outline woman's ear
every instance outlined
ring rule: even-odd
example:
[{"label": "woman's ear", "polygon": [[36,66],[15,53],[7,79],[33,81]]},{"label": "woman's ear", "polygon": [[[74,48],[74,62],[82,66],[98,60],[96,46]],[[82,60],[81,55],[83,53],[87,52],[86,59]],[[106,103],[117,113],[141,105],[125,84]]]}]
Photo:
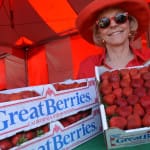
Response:
[{"label": "woman's ear", "polygon": [[130,30],[131,34],[133,31],[135,33],[137,31],[138,27],[138,22],[136,18],[132,16],[130,16],[129,20],[130,26]]}]

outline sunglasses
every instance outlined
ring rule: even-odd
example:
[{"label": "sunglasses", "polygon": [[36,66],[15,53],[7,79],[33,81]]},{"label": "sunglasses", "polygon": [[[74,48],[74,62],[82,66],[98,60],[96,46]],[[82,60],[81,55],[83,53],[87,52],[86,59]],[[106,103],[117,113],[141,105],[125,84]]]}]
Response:
[{"label": "sunglasses", "polygon": [[128,19],[128,13],[124,12],[126,13],[119,13],[114,16],[110,18],[107,17],[101,18],[98,20],[96,22],[97,27],[102,28],[103,28],[103,29],[108,27],[110,24],[112,19],[113,20],[118,24],[122,24],[125,23]]}]

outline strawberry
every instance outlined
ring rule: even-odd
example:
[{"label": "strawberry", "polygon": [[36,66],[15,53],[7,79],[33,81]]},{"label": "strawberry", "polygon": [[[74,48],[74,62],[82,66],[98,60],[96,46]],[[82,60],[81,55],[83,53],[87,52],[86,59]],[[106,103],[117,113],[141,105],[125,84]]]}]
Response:
[{"label": "strawberry", "polygon": [[0,97],[0,102],[7,102],[9,99],[9,94],[2,94],[1,92]]},{"label": "strawberry", "polygon": [[137,79],[141,79],[141,74],[139,73],[134,74],[136,75],[131,76],[131,78],[132,80]]},{"label": "strawberry", "polygon": [[46,125],[41,126],[37,128],[36,127],[35,133],[36,131],[36,136],[40,136],[48,132],[49,132],[50,128],[49,130],[49,124],[44,124]]},{"label": "strawberry", "polygon": [[130,105],[134,105],[138,102],[139,98],[137,95],[133,94],[131,95],[129,95],[127,99],[127,101]]},{"label": "strawberry", "polygon": [[50,131],[49,124],[46,124],[41,127],[41,128],[44,134],[45,133],[46,133]]},{"label": "strawberry", "polygon": [[142,98],[141,96],[140,103],[144,108],[145,108],[149,106],[150,104],[150,96],[143,96]]},{"label": "strawberry", "polygon": [[140,75],[141,74],[148,72],[148,66],[143,66],[145,67],[139,68]]},{"label": "strawberry", "polygon": [[146,88],[150,88],[150,80],[146,80],[144,84],[145,89]]},{"label": "strawberry", "polygon": [[150,112],[149,112],[145,114],[143,118],[142,123],[144,127],[149,127],[150,125]]},{"label": "strawberry", "polygon": [[129,69],[121,69],[120,72],[121,77],[123,78],[123,76],[128,76],[129,74]]},{"label": "strawberry", "polygon": [[109,71],[106,71],[100,75],[100,79],[102,80],[107,79],[109,79],[110,73]]},{"label": "strawberry", "polygon": [[112,82],[111,84],[113,89],[116,89],[120,87],[120,83],[116,81],[117,82]]},{"label": "strawberry", "polygon": [[119,106],[121,107],[117,107],[116,111],[116,115],[117,113],[120,117],[121,116],[125,118],[132,114],[133,109],[132,106]]},{"label": "strawberry", "polygon": [[115,70],[111,72],[109,79],[110,82],[119,82],[120,80],[120,75],[118,70]]},{"label": "strawberry", "polygon": [[72,124],[78,120],[76,119],[75,115],[72,115],[67,117],[67,121],[71,124]]},{"label": "strawberry", "polygon": [[22,97],[20,93],[13,93],[8,95],[10,96],[8,97],[9,101],[15,100],[19,100],[23,98]]},{"label": "strawberry", "polygon": [[134,88],[142,87],[142,86],[144,82],[141,78],[137,79],[132,79],[131,82],[131,86]]},{"label": "strawberry", "polygon": [[112,105],[114,104],[115,96],[114,94],[110,94],[103,96],[103,100],[105,104]]},{"label": "strawberry", "polygon": [[100,84],[101,87],[106,86],[109,84],[109,80],[107,79],[105,79],[101,81]]},{"label": "strawberry", "polygon": [[29,131],[28,131],[24,133],[24,138],[25,136],[26,140],[30,140],[34,138],[35,137],[36,137],[35,131],[33,130]]},{"label": "strawberry", "polygon": [[119,106],[127,106],[128,104],[125,98],[121,97],[120,97],[116,99],[115,100],[115,104]]},{"label": "strawberry", "polygon": [[70,125],[70,122],[66,119],[61,119],[60,121],[63,126],[66,127]]},{"label": "strawberry", "polygon": [[21,144],[27,141],[27,139],[25,138],[23,133],[18,133],[11,138],[11,143],[12,141],[13,146],[16,146]]},{"label": "strawberry", "polygon": [[113,127],[121,129],[125,129],[125,128],[127,124],[127,120],[125,118],[118,116],[114,116],[110,118],[112,119],[109,120],[109,122],[110,127]]},{"label": "strawberry", "polygon": [[107,106],[106,109],[106,114],[107,116],[111,116],[115,115],[115,113],[117,106],[115,105],[110,105],[112,106]]},{"label": "strawberry", "polygon": [[140,117],[144,116],[145,112],[142,106],[138,103],[134,105],[133,108],[133,114],[136,114],[140,116]]},{"label": "strawberry", "polygon": [[108,85],[100,86],[100,91],[102,95],[106,95],[111,93],[112,91],[112,85],[110,84],[106,84]]},{"label": "strawberry", "polygon": [[131,82],[131,80],[129,79],[123,79],[120,81],[120,85],[123,89],[125,87],[129,87]]},{"label": "strawberry", "polygon": [[133,68],[129,70],[129,75],[130,73],[131,78],[137,74],[138,74],[138,69],[137,68]]},{"label": "strawberry", "polygon": [[135,114],[132,114],[128,116],[127,119],[127,129],[133,129],[140,128],[142,125],[142,121],[139,115]]},{"label": "strawberry", "polygon": [[146,72],[142,74],[142,78],[145,80],[150,80],[150,72]]},{"label": "strawberry", "polygon": [[149,105],[144,108],[146,113],[149,112],[150,112],[150,105]]},{"label": "strawberry", "polygon": [[136,88],[133,90],[133,94],[137,95],[139,97],[145,96],[146,94],[146,89],[143,87],[138,87],[140,88]]},{"label": "strawberry", "polygon": [[147,95],[150,96],[150,87],[147,91]]},{"label": "strawberry", "polygon": [[112,93],[117,97],[117,98],[122,96],[122,89],[121,88],[118,88],[114,89]]},{"label": "strawberry", "polygon": [[122,95],[124,95],[126,97],[130,96],[131,94],[132,96],[133,91],[132,87],[126,87],[122,89]]},{"label": "strawberry", "polygon": [[0,150],[7,150],[13,147],[13,145],[12,145],[10,140],[6,139],[2,140],[0,142]]}]

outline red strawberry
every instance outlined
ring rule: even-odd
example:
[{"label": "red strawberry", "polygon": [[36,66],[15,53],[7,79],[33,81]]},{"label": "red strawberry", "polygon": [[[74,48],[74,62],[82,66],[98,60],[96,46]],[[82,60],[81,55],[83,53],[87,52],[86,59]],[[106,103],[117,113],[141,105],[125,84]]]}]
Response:
[{"label": "red strawberry", "polygon": [[35,137],[36,137],[35,131],[33,130],[29,131],[28,131],[24,133],[24,137],[28,140],[30,140],[34,138]]},{"label": "red strawberry", "polygon": [[110,105],[112,106],[107,106],[106,109],[106,115],[109,116],[113,116],[115,113],[117,106],[115,105]]},{"label": "red strawberry", "polygon": [[109,80],[107,79],[105,79],[101,81],[100,84],[101,87],[106,86],[109,84]]},{"label": "red strawberry", "polygon": [[110,72],[108,71],[106,71],[100,75],[100,79],[103,80],[108,79],[110,75]]},{"label": "red strawberry", "polygon": [[145,96],[141,97],[140,101],[141,105],[145,108],[149,106],[150,104],[150,96]]},{"label": "red strawberry", "polygon": [[126,87],[122,89],[122,95],[124,95],[126,97],[130,96],[131,94],[132,96],[133,91],[132,87]]},{"label": "red strawberry", "polygon": [[129,74],[129,69],[121,69],[120,71],[120,75],[123,77],[124,76],[128,76]]},{"label": "red strawberry", "polygon": [[70,121],[70,125],[71,124],[77,121],[76,117],[74,116],[76,115],[71,115],[73,116],[69,116],[66,118],[69,123]]},{"label": "red strawberry", "polygon": [[144,74],[143,72],[142,78],[145,80],[150,80],[150,72],[145,72]]},{"label": "red strawberry", "polygon": [[110,94],[103,96],[103,100],[105,104],[112,105],[114,104],[115,96],[114,94]]},{"label": "red strawberry", "polygon": [[133,90],[133,94],[137,95],[139,97],[145,96],[146,94],[146,89],[143,87],[138,87],[140,88],[136,88]]},{"label": "red strawberry", "polygon": [[113,127],[121,129],[125,129],[125,128],[127,124],[127,120],[125,118],[118,116],[114,116],[110,118],[112,119],[109,120],[109,122],[110,127]]},{"label": "red strawberry", "polygon": [[149,112],[150,112],[150,105],[149,105],[144,108],[146,113]]},{"label": "red strawberry", "polygon": [[132,80],[137,79],[141,79],[141,74],[139,73],[134,74],[136,75],[131,76],[131,78]]},{"label": "red strawberry", "polygon": [[147,95],[150,96],[150,89],[147,90]]},{"label": "red strawberry", "polygon": [[150,112],[149,112],[145,114],[142,121],[144,127],[149,127],[150,125]]},{"label": "red strawberry", "polygon": [[23,133],[18,133],[11,138],[11,143],[12,141],[13,146],[16,146],[21,144],[25,142],[26,141],[28,140],[25,138]]},{"label": "red strawberry", "polygon": [[110,82],[119,82],[120,80],[120,75],[118,70],[115,70],[111,72],[109,79]]},{"label": "red strawberry", "polygon": [[63,126],[66,127],[70,125],[70,123],[67,119],[63,119],[60,121]]},{"label": "red strawberry", "polygon": [[115,104],[117,104],[119,106],[127,106],[128,104],[125,98],[121,97],[120,97],[115,100]]},{"label": "red strawberry", "polygon": [[118,82],[112,82],[111,84],[113,89],[116,89],[120,87],[120,83]]},{"label": "red strawberry", "polygon": [[134,105],[138,102],[139,98],[137,95],[133,94],[131,95],[129,95],[127,99],[127,101],[130,105]]},{"label": "red strawberry", "polygon": [[134,105],[133,109],[133,113],[139,115],[140,117],[144,116],[145,113],[143,107],[138,103]]},{"label": "red strawberry", "polygon": [[132,106],[121,106],[116,109],[116,113],[120,116],[124,117],[125,118],[132,114],[132,110],[133,112]]},{"label": "red strawberry", "polygon": [[110,84],[108,84],[104,86],[100,86],[100,92],[102,95],[106,95],[111,93],[112,91],[112,85]]},{"label": "red strawberry", "polygon": [[0,97],[0,102],[5,102],[9,101],[9,94],[2,94],[1,92]]},{"label": "red strawberry", "polygon": [[143,66],[145,67],[139,68],[140,75],[141,74],[148,72],[148,66]]},{"label": "red strawberry", "polygon": [[150,80],[146,80],[144,84],[144,87],[149,88],[150,88]]},{"label": "red strawberry", "polygon": [[142,121],[139,115],[135,114],[132,114],[128,116],[127,119],[127,129],[133,129],[140,128],[142,125]]},{"label": "red strawberry", "polygon": [[137,74],[138,73],[138,69],[137,68],[133,68],[129,70],[129,75],[130,73],[131,78]]},{"label": "red strawberry", "polygon": [[22,99],[22,97],[20,93],[13,93],[8,95],[10,96],[8,97],[9,101],[18,100]]},{"label": "red strawberry", "polygon": [[14,146],[10,143],[12,142],[7,139],[3,139],[5,140],[1,140],[0,143],[0,150],[7,150],[13,147]]},{"label": "red strawberry", "polygon": [[134,88],[142,87],[142,86],[144,82],[141,78],[137,79],[132,79],[131,82],[131,86]]},{"label": "red strawberry", "polygon": [[122,89],[120,88],[116,88],[118,89],[114,89],[112,93],[117,97],[121,97],[122,95]]},{"label": "red strawberry", "polygon": [[120,85],[122,88],[126,87],[130,87],[131,80],[129,79],[123,79],[120,81]]}]

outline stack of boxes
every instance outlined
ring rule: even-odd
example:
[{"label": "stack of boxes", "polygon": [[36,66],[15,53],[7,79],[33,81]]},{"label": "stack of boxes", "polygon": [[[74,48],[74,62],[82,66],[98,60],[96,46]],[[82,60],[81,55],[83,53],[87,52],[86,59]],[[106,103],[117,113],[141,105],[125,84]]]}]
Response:
[{"label": "stack of boxes", "polygon": [[[83,143],[96,136],[102,132],[102,128],[100,115],[99,104],[99,93],[97,87],[97,83],[95,78],[87,78],[89,79],[74,80],[70,80],[63,82],[59,83],[36,86],[14,89],[3,91],[0,94],[1,98],[0,107],[0,147],[9,141],[11,143],[9,149],[16,150],[37,150],[42,149],[55,150],[72,149]],[[26,133],[33,133],[37,135],[32,137],[28,138]],[[35,94],[31,96],[31,92]],[[5,100],[1,99],[5,96]],[[24,96],[21,95],[25,92]],[[42,129],[42,134],[40,133]],[[25,139],[21,141],[22,138]]]}]

